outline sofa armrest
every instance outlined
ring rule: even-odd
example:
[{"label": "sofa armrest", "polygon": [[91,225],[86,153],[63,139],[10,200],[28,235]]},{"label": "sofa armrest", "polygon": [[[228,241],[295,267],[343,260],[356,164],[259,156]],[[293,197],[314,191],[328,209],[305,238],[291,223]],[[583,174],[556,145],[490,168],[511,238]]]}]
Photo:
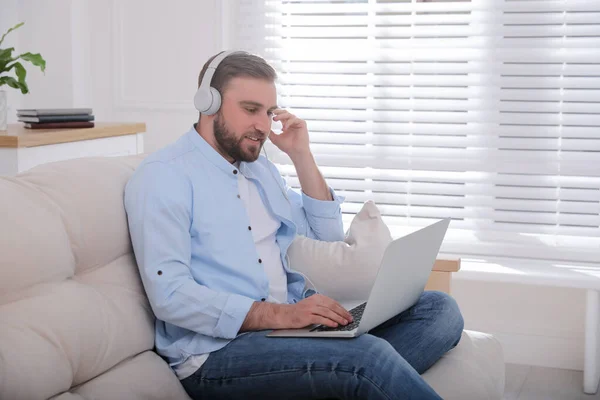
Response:
[{"label": "sofa armrest", "polygon": [[452,272],[458,272],[460,268],[461,259],[437,259],[425,288],[425,290],[432,290],[444,292],[450,294],[451,288],[451,282]]}]

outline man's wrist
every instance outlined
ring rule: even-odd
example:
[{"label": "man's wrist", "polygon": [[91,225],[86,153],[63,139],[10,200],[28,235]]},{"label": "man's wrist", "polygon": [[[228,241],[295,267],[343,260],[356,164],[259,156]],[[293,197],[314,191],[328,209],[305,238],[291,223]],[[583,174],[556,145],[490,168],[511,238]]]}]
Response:
[{"label": "man's wrist", "polygon": [[286,318],[286,309],[289,305],[281,304],[272,304],[266,303],[269,305],[267,313],[268,315],[267,320],[267,324],[273,328],[271,329],[281,329],[286,327],[285,316]]},{"label": "man's wrist", "polygon": [[240,329],[240,332],[261,330],[266,329],[277,329],[286,324],[285,323],[284,318],[285,314],[284,305],[262,302],[254,302],[249,311]]}]

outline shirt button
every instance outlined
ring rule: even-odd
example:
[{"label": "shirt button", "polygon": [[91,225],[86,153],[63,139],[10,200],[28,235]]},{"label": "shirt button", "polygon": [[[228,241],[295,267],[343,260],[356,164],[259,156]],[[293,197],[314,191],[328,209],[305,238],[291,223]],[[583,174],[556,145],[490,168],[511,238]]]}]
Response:
[{"label": "shirt button", "polygon": [[260,263],[262,263],[262,259],[259,258],[258,261]]},{"label": "shirt button", "polygon": [[241,197],[238,193],[237,198],[241,198]]},{"label": "shirt button", "polygon": [[261,298],[261,302],[264,302],[266,299],[265,298]]},{"label": "shirt button", "polygon": [[239,172],[237,170],[233,170],[233,174],[237,174]]},{"label": "shirt button", "polygon": [[251,226],[248,226],[248,230],[251,230],[252,229]]}]

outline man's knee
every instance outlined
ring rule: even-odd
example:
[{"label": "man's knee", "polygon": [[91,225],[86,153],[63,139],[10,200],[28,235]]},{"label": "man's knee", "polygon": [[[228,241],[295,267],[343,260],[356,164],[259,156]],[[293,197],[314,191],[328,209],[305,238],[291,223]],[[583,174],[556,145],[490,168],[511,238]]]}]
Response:
[{"label": "man's knee", "polygon": [[457,303],[455,299],[449,295],[445,293],[437,291],[425,291],[417,306],[421,306],[421,311],[431,313],[430,317],[435,318],[435,325],[439,327],[441,332],[445,332],[455,340],[454,344],[456,345],[460,339],[464,326],[464,319]]}]

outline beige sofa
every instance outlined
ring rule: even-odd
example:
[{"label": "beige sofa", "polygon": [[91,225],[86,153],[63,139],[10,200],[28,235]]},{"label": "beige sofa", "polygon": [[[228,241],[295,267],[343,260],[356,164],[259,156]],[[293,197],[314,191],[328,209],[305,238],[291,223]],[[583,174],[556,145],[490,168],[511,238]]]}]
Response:
[{"label": "beige sofa", "polygon": [[[154,335],[154,316],[144,293],[132,252],[123,203],[123,187],[141,160],[140,156],[114,158],[95,158],[66,161],[39,166],[14,178],[0,177],[0,400],[40,399],[127,399],[189,399],[166,363],[153,351]],[[461,343],[428,371],[423,377],[446,399],[501,399],[504,387],[504,367],[502,351],[498,341],[488,334],[465,331]]]}]

